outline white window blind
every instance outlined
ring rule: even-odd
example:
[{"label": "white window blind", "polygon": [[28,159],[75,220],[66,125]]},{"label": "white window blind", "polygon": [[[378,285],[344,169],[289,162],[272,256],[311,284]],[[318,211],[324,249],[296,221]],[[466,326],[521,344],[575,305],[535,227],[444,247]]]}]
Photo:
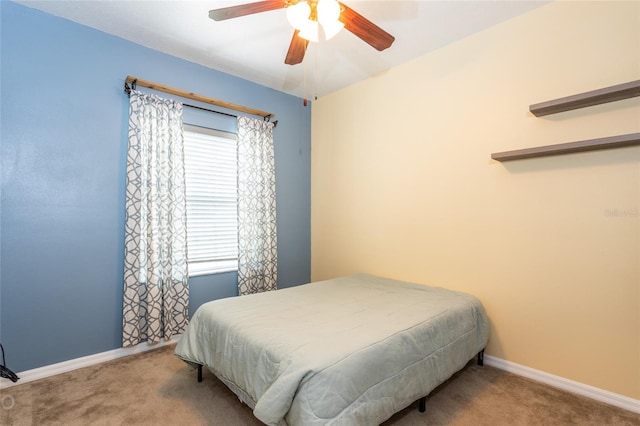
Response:
[{"label": "white window blind", "polygon": [[233,270],[237,270],[237,142],[235,134],[184,124],[184,144],[187,206],[187,233],[189,272],[190,276]]}]

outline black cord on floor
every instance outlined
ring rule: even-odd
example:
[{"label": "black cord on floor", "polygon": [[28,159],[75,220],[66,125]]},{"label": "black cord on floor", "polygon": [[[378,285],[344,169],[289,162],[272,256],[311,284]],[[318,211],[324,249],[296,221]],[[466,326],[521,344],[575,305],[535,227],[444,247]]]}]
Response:
[{"label": "black cord on floor", "polygon": [[1,343],[0,344],[0,348],[2,355],[2,365],[0,365],[0,377],[9,379],[14,383],[18,381],[19,377],[12,371],[8,368],[6,367],[5,354],[4,349]]}]

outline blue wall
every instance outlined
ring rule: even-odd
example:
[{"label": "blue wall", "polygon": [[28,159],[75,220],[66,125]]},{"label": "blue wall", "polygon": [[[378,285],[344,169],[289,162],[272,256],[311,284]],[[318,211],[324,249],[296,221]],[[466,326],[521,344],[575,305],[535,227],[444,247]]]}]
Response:
[{"label": "blue wall", "polygon": [[[303,107],[301,99],[143,47],[130,42],[11,2],[0,1],[1,29],[1,170],[2,176],[0,245],[0,338],[6,350],[10,369],[22,371],[121,347],[124,196],[128,99],[123,92],[124,77],[130,75],[274,113],[279,123],[275,131],[277,206],[279,234],[279,287],[288,287],[310,281],[310,108]],[[235,273],[191,278],[191,313],[204,302],[237,294]],[[185,121],[227,129],[235,123],[218,115],[185,109]]]}]

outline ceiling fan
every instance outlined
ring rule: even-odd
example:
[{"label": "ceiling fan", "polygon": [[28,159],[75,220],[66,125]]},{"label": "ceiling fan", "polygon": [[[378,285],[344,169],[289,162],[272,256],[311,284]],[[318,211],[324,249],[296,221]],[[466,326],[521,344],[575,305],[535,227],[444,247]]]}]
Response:
[{"label": "ceiling fan", "polygon": [[[209,11],[209,17],[217,22],[229,19],[278,9],[287,8],[287,17],[295,29],[285,60],[285,64],[294,65],[302,62],[310,39],[317,42],[318,26],[322,27],[326,40],[334,35],[343,27],[376,49],[381,51],[391,46],[395,39],[394,37],[355,11],[342,3],[335,0],[265,0],[261,1],[216,9]],[[323,16],[332,15],[333,22],[323,21]],[[329,9],[333,3],[333,9]]]}]

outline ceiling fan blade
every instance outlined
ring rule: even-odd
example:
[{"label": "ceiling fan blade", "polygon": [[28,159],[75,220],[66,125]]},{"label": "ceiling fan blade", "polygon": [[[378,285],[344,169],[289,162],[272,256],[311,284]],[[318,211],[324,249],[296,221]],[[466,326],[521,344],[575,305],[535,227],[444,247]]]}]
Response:
[{"label": "ceiling fan blade", "polygon": [[209,12],[209,17],[216,21],[220,21],[243,16],[279,9],[286,7],[286,0],[266,0],[257,2],[233,6],[211,10]]},{"label": "ceiling fan blade", "polygon": [[339,20],[345,24],[345,28],[364,41],[376,49],[381,51],[391,46],[395,39],[395,37],[385,31],[352,9],[340,2],[342,10]]},{"label": "ceiling fan blade", "polygon": [[296,64],[301,63],[304,57],[309,41],[298,36],[299,30],[295,30],[285,60],[285,64],[292,65]]}]

